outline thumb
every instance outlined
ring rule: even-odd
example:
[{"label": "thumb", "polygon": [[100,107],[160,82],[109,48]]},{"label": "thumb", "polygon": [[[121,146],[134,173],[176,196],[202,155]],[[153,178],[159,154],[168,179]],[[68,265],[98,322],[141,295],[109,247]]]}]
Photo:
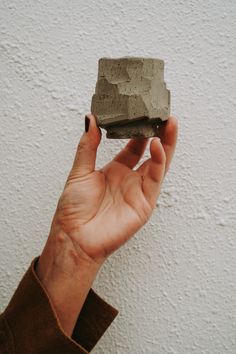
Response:
[{"label": "thumb", "polygon": [[96,159],[97,149],[101,140],[101,129],[97,125],[95,116],[91,114],[87,114],[85,117],[85,130],[83,134],[80,139],[73,164],[72,171],[76,172],[76,176],[81,177],[86,175],[94,171],[96,163]]}]

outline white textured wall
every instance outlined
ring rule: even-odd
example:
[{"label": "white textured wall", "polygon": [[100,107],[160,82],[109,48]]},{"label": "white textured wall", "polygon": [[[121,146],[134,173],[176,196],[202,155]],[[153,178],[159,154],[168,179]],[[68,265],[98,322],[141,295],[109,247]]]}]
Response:
[{"label": "white textured wall", "polygon": [[[180,124],[179,140],[175,157],[156,209],[149,223],[127,244],[109,259],[99,276],[94,286],[99,293],[120,310],[120,314],[95,349],[93,353],[176,354],[232,354],[236,353],[236,174],[235,59],[236,55],[235,36],[236,4],[234,0],[195,1],[147,0],[114,1],[38,0],[0,0],[0,115],[1,119],[0,140],[0,243],[1,247],[0,268],[0,302],[3,310],[33,257],[39,254],[46,239],[54,210],[72,162],[78,140],[84,127],[83,117],[90,109],[90,101],[95,87],[98,59],[103,56],[119,57],[125,55],[158,57],[165,60],[165,78],[172,95],[172,113],[178,117]],[[98,166],[104,164],[125,142],[104,139],[99,150]]]}]

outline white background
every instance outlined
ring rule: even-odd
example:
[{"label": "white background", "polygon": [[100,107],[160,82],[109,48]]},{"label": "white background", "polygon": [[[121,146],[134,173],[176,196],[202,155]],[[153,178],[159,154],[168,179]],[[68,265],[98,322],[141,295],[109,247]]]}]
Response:
[{"label": "white background", "polygon": [[[152,218],[136,236],[110,258],[94,284],[96,291],[121,312],[94,350],[94,354],[108,353],[133,354],[200,354],[236,354],[236,174],[235,59],[236,55],[235,34],[236,1],[199,1],[143,0],[118,1],[32,0],[1,0],[0,8],[0,176],[0,303],[3,310],[32,259],[40,253],[47,237],[55,207],[71,165],[79,138],[84,128],[84,115],[88,112],[97,77],[97,63],[100,56],[117,57],[128,55],[160,58],[165,60],[165,79],[172,96],[172,113],[178,117],[180,129],[176,154]],[[99,150],[98,166],[104,164],[124,145],[125,141],[106,140],[105,133]]]}]

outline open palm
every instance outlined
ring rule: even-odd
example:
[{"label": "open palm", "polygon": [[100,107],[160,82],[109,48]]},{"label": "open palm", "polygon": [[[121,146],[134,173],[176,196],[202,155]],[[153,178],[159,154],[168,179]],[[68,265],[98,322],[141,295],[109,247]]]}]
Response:
[{"label": "open palm", "polygon": [[159,127],[159,138],[152,138],[150,145],[150,157],[136,169],[134,169],[144,152],[149,139],[131,139],[121,151],[112,161],[99,170],[95,170],[97,148],[101,139],[101,132],[93,115],[88,115],[90,122],[89,131],[84,133],[80,141],[72,168],[59,201],[53,221],[52,228],[56,225],[69,237],[76,249],[95,260],[105,259],[110,254],[120,247],[124,243],[140,228],[145,224],[151,215],[156,203],[164,176],[167,171],[174,152],[177,136],[177,120],[171,116],[164,126]]}]

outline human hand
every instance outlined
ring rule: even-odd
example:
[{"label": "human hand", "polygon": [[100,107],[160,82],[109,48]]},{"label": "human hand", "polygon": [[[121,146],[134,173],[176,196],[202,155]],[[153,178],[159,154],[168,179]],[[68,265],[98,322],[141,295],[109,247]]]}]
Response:
[{"label": "human hand", "polygon": [[164,177],[169,168],[170,163],[174,153],[177,137],[177,119],[171,116],[164,125],[158,128],[160,139],[157,137],[153,138],[150,144],[150,157],[136,169],[134,168],[142,156],[149,139],[145,138],[139,139],[131,139],[117,156],[102,168],[97,170],[95,168],[97,149],[101,139],[101,132],[96,123],[95,117],[90,114],[86,120],[90,122],[88,132],[84,132],[80,140],[74,162],[62,194],[59,200],[52,226],[52,231],[60,229],[71,241],[79,255],[93,260],[99,263],[103,261],[129,239],[145,224],[150,217],[156,204]]}]

